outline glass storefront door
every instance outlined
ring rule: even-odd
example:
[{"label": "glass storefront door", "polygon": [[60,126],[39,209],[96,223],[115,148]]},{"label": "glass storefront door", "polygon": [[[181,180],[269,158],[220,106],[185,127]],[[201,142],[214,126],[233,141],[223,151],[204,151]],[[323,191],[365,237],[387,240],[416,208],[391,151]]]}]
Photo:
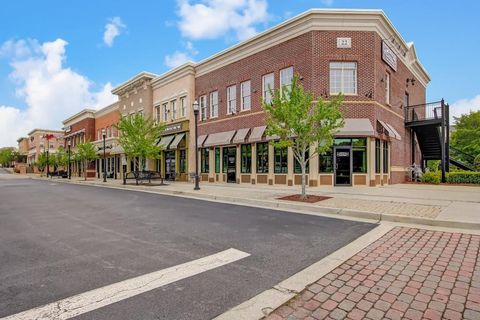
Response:
[{"label": "glass storefront door", "polygon": [[170,181],[174,181],[175,179],[175,155],[175,151],[166,151],[165,154],[165,179]]},{"label": "glass storefront door", "polygon": [[236,183],[236,147],[228,147],[226,151],[223,155],[227,157],[227,159],[223,161],[226,162],[227,167],[226,168],[227,178],[227,182],[230,183]]},{"label": "glass storefront door", "polygon": [[334,158],[335,168],[334,172],[335,180],[335,185],[340,186],[351,186],[352,166],[351,148],[339,147],[334,147]]}]

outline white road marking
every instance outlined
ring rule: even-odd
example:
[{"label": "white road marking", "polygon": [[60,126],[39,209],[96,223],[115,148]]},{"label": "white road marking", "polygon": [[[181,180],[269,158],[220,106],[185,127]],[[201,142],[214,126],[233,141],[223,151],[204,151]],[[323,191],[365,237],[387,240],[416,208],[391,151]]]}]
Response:
[{"label": "white road marking", "polygon": [[86,292],[52,303],[16,314],[2,318],[0,320],[27,320],[35,319],[37,320],[68,319],[126,299],[169,284],[222,266],[250,256],[251,255],[233,248],[205,257],[182,264],[123,281]]}]

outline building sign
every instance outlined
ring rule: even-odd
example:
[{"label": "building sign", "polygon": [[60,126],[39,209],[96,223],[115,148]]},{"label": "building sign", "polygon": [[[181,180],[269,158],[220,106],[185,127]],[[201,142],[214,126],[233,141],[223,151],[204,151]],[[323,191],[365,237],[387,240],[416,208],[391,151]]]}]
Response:
[{"label": "building sign", "polygon": [[71,126],[66,126],[64,129],[65,133],[67,133],[71,132]]},{"label": "building sign", "polygon": [[166,133],[174,131],[177,131],[181,129],[181,124],[179,123],[177,124],[175,124],[167,126],[164,131]]},{"label": "building sign", "polygon": [[383,41],[382,42],[382,60],[388,64],[394,71],[397,71],[397,57],[395,53],[389,46],[386,42],[385,40]]},{"label": "building sign", "polygon": [[352,45],[351,38],[339,38],[341,37],[337,38],[337,48],[351,48],[351,43]]}]

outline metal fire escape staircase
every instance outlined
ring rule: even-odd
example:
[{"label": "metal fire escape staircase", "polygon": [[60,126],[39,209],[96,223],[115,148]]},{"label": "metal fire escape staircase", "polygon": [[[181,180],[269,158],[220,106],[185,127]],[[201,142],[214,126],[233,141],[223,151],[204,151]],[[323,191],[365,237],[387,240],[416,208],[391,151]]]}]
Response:
[{"label": "metal fire escape staircase", "polygon": [[416,136],[422,155],[422,160],[441,160],[442,177],[442,181],[445,182],[445,172],[449,172],[449,165],[451,164],[463,170],[473,170],[473,156],[466,154],[459,150],[449,146],[450,125],[449,124],[449,106],[443,100],[431,103],[409,106],[405,107],[405,127],[411,129]]}]

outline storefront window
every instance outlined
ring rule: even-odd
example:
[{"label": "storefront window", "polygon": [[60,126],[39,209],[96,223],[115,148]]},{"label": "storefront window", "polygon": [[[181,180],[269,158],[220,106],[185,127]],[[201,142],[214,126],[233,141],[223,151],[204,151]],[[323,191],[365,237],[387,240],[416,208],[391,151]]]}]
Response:
[{"label": "storefront window", "polygon": [[207,148],[202,148],[201,151],[201,173],[208,173],[209,171],[209,149]]},{"label": "storefront window", "polygon": [[381,172],[381,143],[379,139],[376,139],[375,142],[375,173],[380,174]]},{"label": "storefront window", "polygon": [[275,147],[274,150],[274,162],[275,160],[274,167],[274,173],[288,173],[288,148],[286,147],[278,148],[280,147]]},{"label": "storefront window", "polygon": [[182,173],[186,173],[186,166],[187,168],[186,161],[186,150],[180,150],[179,153],[179,172]]},{"label": "storefront window", "polygon": [[[294,158],[294,173],[297,174],[301,174],[302,172],[300,162],[299,163],[295,157]],[[309,150],[307,150],[305,154],[305,159],[308,159],[309,157]],[[309,173],[309,162],[307,162],[306,167],[306,173]]]},{"label": "storefront window", "polygon": [[241,173],[251,173],[251,166],[252,150],[251,144],[243,144],[245,145],[241,145]]},{"label": "storefront window", "polygon": [[388,173],[389,171],[389,145],[387,141],[384,141],[383,144],[383,173]]},{"label": "storefront window", "polygon": [[220,149],[221,148],[217,147],[215,149],[215,173],[220,173]]},{"label": "storefront window", "polygon": [[366,147],[353,147],[352,151],[352,155],[353,159],[352,160],[353,166],[352,171],[358,173],[366,173],[367,171],[367,154]]},{"label": "storefront window", "polygon": [[268,156],[268,143],[257,143],[257,173],[268,173],[268,161],[269,163]]},{"label": "storefront window", "polygon": [[352,139],[348,138],[347,139],[343,138],[338,138],[334,140],[334,146],[351,146],[352,142]]},{"label": "storefront window", "polygon": [[319,172],[322,173],[332,173],[333,171],[333,154],[330,150],[323,155],[320,155],[319,158]]},{"label": "storefront window", "polygon": [[228,148],[224,147],[223,146],[222,153],[222,158],[223,162],[222,171],[223,173],[227,173],[228,163]]}]

